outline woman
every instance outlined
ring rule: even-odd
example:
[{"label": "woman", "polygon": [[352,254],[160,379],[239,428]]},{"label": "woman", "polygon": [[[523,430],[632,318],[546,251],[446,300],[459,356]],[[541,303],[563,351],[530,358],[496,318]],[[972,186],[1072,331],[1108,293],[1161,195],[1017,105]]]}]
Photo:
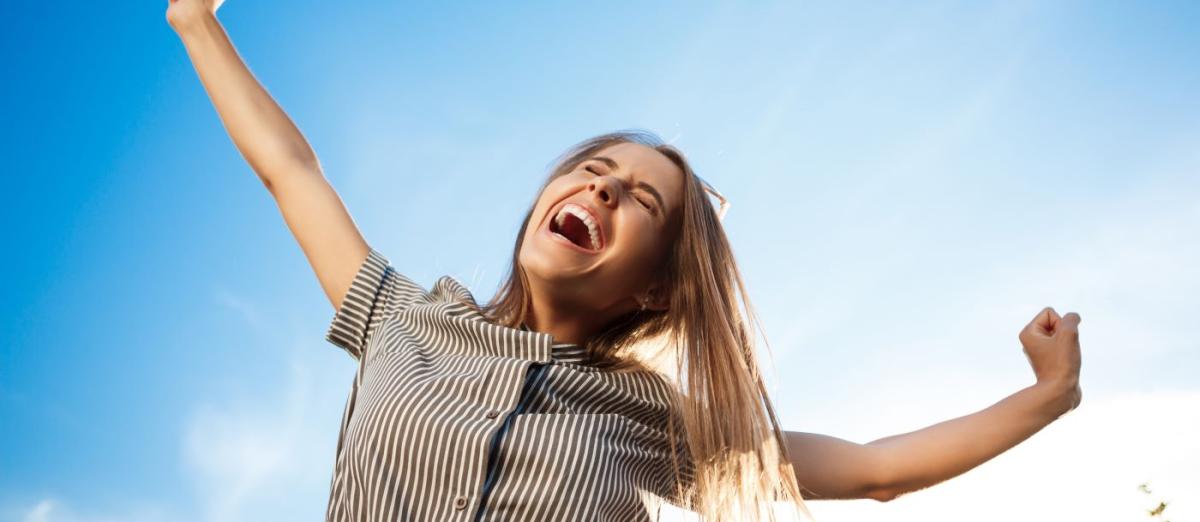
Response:
[{"label": "woman", "polygon": [[783,500],[806,514],[804,499],[892,498],[957,476],[1017,444],[1080,403],[1078,314],[1043,309],[1019,335],[1038,381],[981,412],[862,445],[823,435],[781,431],[754,358],[753,312],[716,211],[682,153],[647,133],[615,132],[580,142],[560,157],[523,222],[514,246],[510,278],[492,300],[482,307],[462,284],[447,275],[427,290],[401,274],[362,238],[302,135],[247,70],[214,15],[220,0],[170,0],[166,19],[177,32],[233,141],[277,202],[336,312],[326,337],[359,362],[342,421],[327,512],[328,520],[647,520],[662,500],[687,507],[713,520],[772,518],[767,502]]}]

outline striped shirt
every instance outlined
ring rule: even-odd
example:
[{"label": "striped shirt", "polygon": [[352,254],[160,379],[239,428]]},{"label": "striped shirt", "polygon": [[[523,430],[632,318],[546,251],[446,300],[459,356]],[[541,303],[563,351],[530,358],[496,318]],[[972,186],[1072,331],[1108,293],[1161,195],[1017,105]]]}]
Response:
[{"label": "striped shirt", "polygon": [[330,521],[628,520],[650,520],[666,501],[678,505],[671,451],[679,460],[686,485],[694,473],[682,443],[671,444],[666,426],[673,390],[664,377],[651,371],[611,372],[587,365],[583,346],[553,342],[553,335],[498,325],[480,315],[470,292],[452,276],[442,276],[428,291],[397,271],[383,255],[370,248],[327,332],[326,339],[346,351],[359,363],[342,417],[326,517]]}]

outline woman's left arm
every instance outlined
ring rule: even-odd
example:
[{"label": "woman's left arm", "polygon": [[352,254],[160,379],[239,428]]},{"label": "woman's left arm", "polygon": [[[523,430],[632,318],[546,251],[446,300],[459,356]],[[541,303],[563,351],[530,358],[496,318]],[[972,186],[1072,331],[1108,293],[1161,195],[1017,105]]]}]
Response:
[{"label": "woman's left arm", "polygon": [[1079,315],[1071,312],[1060,318],[1052,308],[1047,307],[1021,331],[1019,337],[1037,378],[1037,382],[976,413],[939,423],[920,430],[860,444],[822,435],[784,431],[787,450],[806,499],[865,498],[887,501],[905,493],[925,488],[959,475],[1008,450],[1077,406],[1082,399],[1079,386],[1080,352],[1078,337]]}]

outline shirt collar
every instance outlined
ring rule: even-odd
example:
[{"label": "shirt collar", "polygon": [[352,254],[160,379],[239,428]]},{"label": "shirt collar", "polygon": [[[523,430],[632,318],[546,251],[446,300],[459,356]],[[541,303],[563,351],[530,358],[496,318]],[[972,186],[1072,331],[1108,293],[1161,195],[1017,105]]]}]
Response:
[{"label": "shirt collar", "polygon": [[[583,364],[586,360],[586,348],[575,343],[551,343],[551,358],[556,361],[568,363]],[[531,331],[523,321],[519,327],[520,330],[527,331]]]}]

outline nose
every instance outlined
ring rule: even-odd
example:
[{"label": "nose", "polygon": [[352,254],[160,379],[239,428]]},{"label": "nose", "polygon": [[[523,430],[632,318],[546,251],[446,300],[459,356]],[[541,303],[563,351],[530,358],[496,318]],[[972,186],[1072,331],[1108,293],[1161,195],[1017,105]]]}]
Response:
[{"label": "nose", "polygon": [[588,184],[587,188],[592,193],[593,197],[607,207],[612,208],[616,205],[618,198],[619,182],[611,176],[603,175],[595,178]]}]

